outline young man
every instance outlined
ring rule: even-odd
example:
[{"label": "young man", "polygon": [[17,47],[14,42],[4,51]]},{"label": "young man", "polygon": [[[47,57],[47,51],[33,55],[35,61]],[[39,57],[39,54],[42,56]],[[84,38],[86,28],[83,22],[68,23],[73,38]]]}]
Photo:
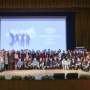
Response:
[{"label": "young man", "polygon": [[53,67],[53,62],[51,57],[50,59],[50,69],[54,68]]},{"label": "young man", "polygon": [[43,58],[40,58],[39,63],[40,69],[44,69],[44,60],[41,59]]},{"label": "young man", "polygon": [[64,71],[65,69],[65,59],[63,58],[62,63],[62,67]]},{"label": "young man", "polygon": [[39,68],[39,63],[36,59],[35,57],[32,63],[34,69],[35,68]]},{"label": "young man", "polygon": [[20,57],[17,63],[17,67],[18,69],[22,69],[23,65],[23,61],[22,63],[21,59]]},{"label": "young man", "polygon": [[54,69],[58,68],[58,62],[56,57],[54,57],[53,64],[53,68],[56,68]]},{"label": "young man", "polygon": [[67,60],[67,71],[70,67],[71,62],[69,58]]},{"label": "young man", "polygon": [[58,67],[59,69],[62,68],[62,61],[60,57],[58,59]]},{"label": "young man", "polygon": [[50,67],[50,62],[47,57],[44,62],[44,69],[49,69]]}]

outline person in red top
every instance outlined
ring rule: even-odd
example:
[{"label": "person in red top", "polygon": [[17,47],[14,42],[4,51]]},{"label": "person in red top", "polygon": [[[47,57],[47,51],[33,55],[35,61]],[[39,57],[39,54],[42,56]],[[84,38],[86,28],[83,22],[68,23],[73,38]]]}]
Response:
[{"label": "person in red top", "polygon": [[17,68],[17,63],[19,58],[17,52],[15,52],[14,57],[14,61],[15,71]]},{"label": "person in red top", "polygon": [[41,55],[42,61],[43,59],[44,61],[45,55],[43,52]]}]

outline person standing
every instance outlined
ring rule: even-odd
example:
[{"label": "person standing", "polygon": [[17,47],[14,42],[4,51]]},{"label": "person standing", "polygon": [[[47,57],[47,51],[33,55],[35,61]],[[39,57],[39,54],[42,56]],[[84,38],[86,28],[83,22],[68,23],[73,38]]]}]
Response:
[{"label": "person standing", "polygon": [[4,62],[3,53],[4,52],[0,51],[0,71],[3,71],[4,69]]},{"label": "person standing", "polygon": [[4,58],[5,60],[5,69],[8,70],[8,52],[6,50]]},{"label": "person standing", "polygon": [[17,66],[18,58],[19,58],[17,52],[15,52],[14,57],[14,66],[15,70],[17,70]]},{"label": "person standing", "polygon": [[14,68],[14,52],[13,51],[9,51],[8,57],[10,58],[8,60],[9,70],[13,70]]}]

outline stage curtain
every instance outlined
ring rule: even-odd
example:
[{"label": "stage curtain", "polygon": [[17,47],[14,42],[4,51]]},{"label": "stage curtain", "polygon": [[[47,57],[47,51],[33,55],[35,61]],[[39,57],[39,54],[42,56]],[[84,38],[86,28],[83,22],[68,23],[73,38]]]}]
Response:
[{"label": "stage curtain", "polygon": [[76,7],[90,7],[90,0],[0,0],[0,8],[61,8]]},{"label": "stage curtain", "polygon": [[89,50],[90,50],[90,11],[80,10],[82,11],[77,11],[76,14],[76,46],[83,46]]}]

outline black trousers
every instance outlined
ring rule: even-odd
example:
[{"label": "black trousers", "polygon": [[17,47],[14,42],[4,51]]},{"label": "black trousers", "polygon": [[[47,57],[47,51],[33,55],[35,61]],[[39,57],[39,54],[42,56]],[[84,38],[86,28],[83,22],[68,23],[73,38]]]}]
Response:
[{"label": "black trousers", "polygon": [[5,64],[5,69],[8,70],[8,64]]},{"label": "black trousers", "polygon": [[9,70],[14,70],[14,62],[9,62]]}]

